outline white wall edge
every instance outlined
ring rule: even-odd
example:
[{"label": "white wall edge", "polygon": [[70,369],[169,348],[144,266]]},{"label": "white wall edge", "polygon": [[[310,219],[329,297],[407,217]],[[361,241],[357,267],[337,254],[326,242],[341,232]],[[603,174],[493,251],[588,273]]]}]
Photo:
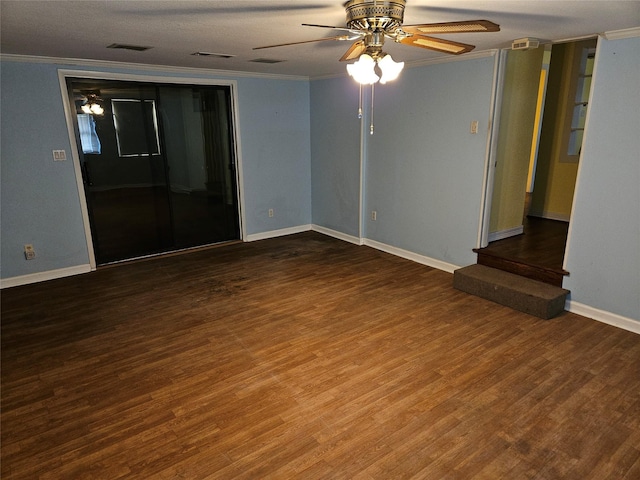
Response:
[{"label": "white wall edge", "polygon": [[91,270],[95,270],[97,266],[95,256],[95,250],[93,244],[93,235],[90,224],[88,203],[85,190],[79,151],[77,145],[73,123],[74,114],[67,88],[64,70],[58,69],[58,78],[61,95],[61,102],[63,106],[73,166],[81,213],[85,235],[85,239]]},{"label": "white wall edge", "polygon": [[478,232],[475,246],[480,248],[488,246],[489,241],[490,219],[491,215],[493,194],[494,189],[497,152],[497,143],[499,135],[501,108],[503,100],[504,88],[505,67],[508,51],[503,49],[494,56],[493,77],[491,95],[491,108],[488,120],[486,147],[483,171],[481,207],[478,219]]},{"label": "white wall edge", "polygon": [[310,231],[312,227],[310,224],[293,227],[290,227],[277,230],[268,231],[255,234],[247,235],[244,239],[245,242],[250,242],[294,234]]},{"label": "white wall edge", "polygon": [[434,58],[417,60],[415,61],[405,62],[406,68],[412,68],[438,64],[482,58],[492,57],[498,54],[500,50],[498,49],[490,49],[488,50],[481,50],[457,56],[458,55],[440,56]]},{"label": "white wall edge", "polygon": [[93,271],[90,264],[76,266],[42,272],[3,279],[0,279],[0,289],[8,288],[51,280],[86,273]]},{"label": "white wall edge", "polygon": [[334,230],[321,226],[313,224],[312,226],[312,230],[319,233],[341,240],[357,245],[363,245],[363,239],[350,235]]},{"label": "white wall edge", "polygon": [[495,232],[489,233],[488,240],[490,242],[512,237],[513,236],[519,235],[524,233],[524,228],[521,224],[521,226]]},{"label": "white wall edge", "polygon": [[565,310],[597,321],[623,329],[640,335],[640,321],[629,318],[616,314],[598,309],[575,301],[567,300],[565,304]]},{"label": "white wall edge", "polygon": [[621,39],[632,38],[640,36],[640,27],[634,27],[632,28],[624,29],[606,32],[603,35],[605,39],[610,40],[617,40]]},{"label": "white wall edge", "polygon": [[405,250],[369,239],[364,239],[364,245],[374,248],[381,251],[425,265],[434,268],[444,271],[448,273],[452,273],[460,267],[446,262]]}]

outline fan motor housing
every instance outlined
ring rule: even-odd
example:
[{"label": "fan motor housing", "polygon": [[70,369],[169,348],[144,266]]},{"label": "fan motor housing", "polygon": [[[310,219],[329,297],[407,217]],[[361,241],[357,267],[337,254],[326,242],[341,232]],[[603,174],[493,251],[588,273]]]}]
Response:
[{"label": "fan motor housing", "polygon": [[382,30],[386,32],[392,32],[401,27],[403,21],[404,11],[406,3],[405,0],[384,1],[366,0],[350,0],[345,3],[346,17],[347,27],[358,30]]}]

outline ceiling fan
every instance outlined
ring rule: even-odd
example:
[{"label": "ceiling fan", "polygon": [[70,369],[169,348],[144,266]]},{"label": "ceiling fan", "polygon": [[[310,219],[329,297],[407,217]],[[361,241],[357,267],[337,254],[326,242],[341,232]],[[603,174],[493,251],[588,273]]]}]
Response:
[{"label": "ceiling fan", "polygon": [[347,71],[360,85],[360,94],[358,117],[363,118],[363,108],[362,85],[371,85],[370,134],[374,134],[373,107],[374,84],[379,81],[383,83],[397,79],[404,66],[404,62],[394,62],[390,55],[383,52],[384,39],[390,39],[397,43],[455,55],[463,54],[474,49],[474,45],[433,37],[426,34],[443,34],[500,31],[500,26],[487,20],[477,20],[411,25],[403,26],[403,22],[406,0],[348,0],[344,5],[346,13],[346,27],[341,27],[313,24],[302,25],[340,31],[344,33],[333,37],[258,47],[253,50],[326,41],[354,41],[339,61],[349,61],[357,59],[355,63],[347,65]]},{"label": "ceiling fan", "polygon": [[349,0],[344,5],[346,13],[346,27],[311,24],[302,24],[308,26],[329,29],[346,32],[340,35],[325,38],[257,47],[253,50],[325,41],[355,41],[339,61],[350,61],[358,58],[364,53],[376,60],[383,56],[382,49],[385,39],[390,39],[397,43],[455,55],[466,53],[474,49],[474,45],[428,36],[427,34],[443,34],[485,32],[495,32],[500,30],[500,26],[487,20],[475,20],[402,26],[406,0]]}]

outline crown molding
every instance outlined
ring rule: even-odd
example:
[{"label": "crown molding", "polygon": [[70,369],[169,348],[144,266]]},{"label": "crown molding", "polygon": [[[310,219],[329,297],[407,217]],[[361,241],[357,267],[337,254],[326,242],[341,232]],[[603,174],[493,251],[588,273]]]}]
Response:
[{"label": "crown molding", "polygon": [[608,40],[616,40],[630,38],[640,37],[640,27],[637,27],[606,32],[603,35],[604,38]]},{"label": "crown molding", "polygon": [[56,57],[36,56],[9,54],[0,54],[0,61],[7,61],[29,63],[38,63],[53,64],[64,67],[69,66],[78,66],[96,68],[124,69],[158,73],[159,72],[173,74],[185,74],[201,76],[211,76],[220,77],[269,79],[282,80],[309,81],[309,77],[304,76],[268,74],[261,73],[211,69],[188,67],[183,67],[122,62]]},{"label": "crown molding", "polygon": [[406,62],[406,68],[412,68],[425,66],[439,64],[455,62],[495,56],[499,51],[498,49],[490,49],[492,50],[473,51],[475,52],[466,53],[462,55],[455,55],[443,56],[430,59]]}]

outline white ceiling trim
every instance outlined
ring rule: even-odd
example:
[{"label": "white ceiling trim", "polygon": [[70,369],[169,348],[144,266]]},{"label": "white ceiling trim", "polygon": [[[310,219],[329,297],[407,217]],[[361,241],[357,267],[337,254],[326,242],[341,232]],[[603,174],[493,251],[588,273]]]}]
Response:
[{"label": "white ceiling trim", "polygon": [[492,50],[476,51],[457,56],[446,56],[406,62],[406,67],[411,68],[426,66],[430,65],[447,63],[468,60],[482,58],[492,57],[500,51],[496,49],[490,49]]},{"label": "white ceiling trim", "polygon": [[640,26],[637,27],[626,29],[612,31],[603,33],[604,38],[608,40],[614,40],[630,38],[640,37]]},{"label": "white ceiling trim", "polygon": [[283,80],[308,81],[309,77],[303,76],[270,74],[262,73],[224,70],[170,66],[96,60],[38,56],[34,56],[7,54],[0,54],[0,61],[8,61],[28,63],[42,63],[68,66],[82,66],[94,68],[112,68],[133,69],[148,72],[159,72],[171,74],[187,74],[199,76],[220,76],[238,78],[257,78]]}]

